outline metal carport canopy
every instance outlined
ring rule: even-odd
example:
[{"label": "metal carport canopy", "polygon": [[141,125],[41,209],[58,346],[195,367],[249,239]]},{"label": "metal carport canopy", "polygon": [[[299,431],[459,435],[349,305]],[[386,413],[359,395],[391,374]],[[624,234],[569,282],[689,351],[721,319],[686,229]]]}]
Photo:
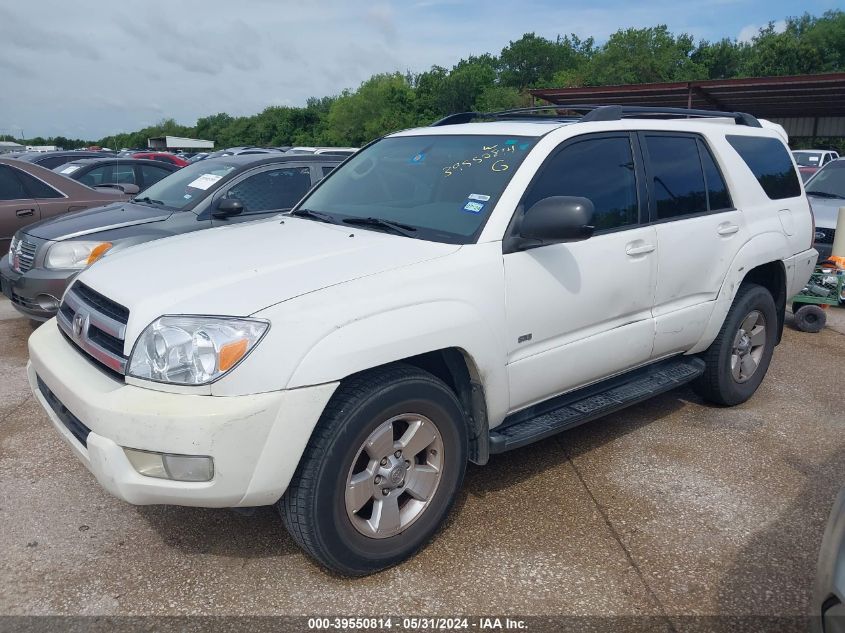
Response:
[{"label": "metal carport canopy", "polygon": [[800,117],[845,117],[845,72],[827,74],[723,79],[680,82],[561,88],[545,88],[529,90],[533,100],[542,99],[553,104],[642,105],[707,109],[747,112],[755,116],[767,118]]}]

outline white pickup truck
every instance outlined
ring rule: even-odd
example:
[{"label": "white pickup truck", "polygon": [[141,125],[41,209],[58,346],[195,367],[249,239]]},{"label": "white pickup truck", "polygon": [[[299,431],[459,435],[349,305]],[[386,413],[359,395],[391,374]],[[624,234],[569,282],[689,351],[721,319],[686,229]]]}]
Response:
[{"label": "white pickup truck", "polygon": [[763,379],[782,332],[786,299],[802,288],[816,261],[812,215],[799,177],[781,136],[746,114],[605,107],[571,117],[540,111],[453,115],[429,127],[393,133],[360,150],[321,182],[288,215],[170,238],[108,256],[81,273],[64,296],[58,316],[31,335],[28,373],[33,390],[55,427],[104,488],[129,503],[239,508],[275,504],[294,539],[319,562],[342,574],[362,575],[396,564],[426,544],[449,511],[469,461],[484,465],[491,455],[520,447],[688,382],[707,401],[732,406],[750,398]]}]

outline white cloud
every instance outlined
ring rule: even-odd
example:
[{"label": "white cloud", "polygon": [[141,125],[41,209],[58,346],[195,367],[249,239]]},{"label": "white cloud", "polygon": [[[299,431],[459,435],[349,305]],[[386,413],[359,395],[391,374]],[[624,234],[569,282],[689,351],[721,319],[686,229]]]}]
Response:
[{"label": "white cloud", "polygon": [[385,0],[365,4],[332,0],[256,0],[234,3],[223,0],[87,0],[81,3],[64,0],[0,3],[0,129],[15,121],[30,135],[70,135],[96,139],[112,133],[135,130],[168,116],[190,126],[199,117],[223,111],[233,115],[254,114],[273,104],[302,105],[309,96],[333,95],[357,86],[374,73],[425,70],[434,64],[449,67],[468,54],[497,53],[509,42],[530,31],[549,38],[572,33],[602,41],[617,29],[666,23],[672,31],[713,38],[735,32],[745,23],[765,24],[772,9],[755,9],[756,14],[711,11],[713,0],[626,2],[622,0],[600,0],[583,6],[551,0],[526,0],[515,3],[469,3],[456,0],[419,0],[415,3]]},{"label": "white cloud", "polygon": [[[745,43],[750,43],[758,35],[761,28],[764,28],[768,25],[752,24],[748,24],[742,28],[737,36],[737,41]],[[774,22],[774,31],[781,34],[786,28],[786,20],[779,20]]]}]

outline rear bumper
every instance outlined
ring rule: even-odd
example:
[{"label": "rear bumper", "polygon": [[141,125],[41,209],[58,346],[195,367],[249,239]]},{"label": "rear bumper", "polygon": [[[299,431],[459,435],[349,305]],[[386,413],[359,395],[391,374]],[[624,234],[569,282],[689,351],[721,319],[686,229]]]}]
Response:
[{"label": "rear bumper", "polygon": [[[101,372],[61,335],[53,321],[35,331],[29,341],[30,359],[27,369],[30,386],[58,432],[104,488],[117,497],[134,504],[167,504],[208,507],[263,506],[275,502],[285,491],[313,429],[337,384],[333,383],[308,388],[231,397],[221,397],[168,393],[125,384]],[[184,482],[145,476],[137,472],[128,459],[123,448],[184,455],[211,456],[214,460],[214,476],[209,482]]]}]

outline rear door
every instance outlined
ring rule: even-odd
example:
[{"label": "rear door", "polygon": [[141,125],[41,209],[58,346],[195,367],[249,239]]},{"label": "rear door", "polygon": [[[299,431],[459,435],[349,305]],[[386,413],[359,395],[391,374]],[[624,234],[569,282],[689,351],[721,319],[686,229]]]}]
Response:
[{"label": "rear door", "polygon": [[655,343],[652,357],[656,358],[688,350],[703,334],[728,265],[746,240],[747,230],[741,212],[734,208],[720,168],[703,137],[694,134],[651,132],[641,132],[640,145],[644,154],[650,203],[650,219],[657,232],[658,258],[658,277],[653,312],[655,323]]},{"label": "rear door", "polygon": [[[28,192],[32,198],[36,200],[40,213],[41,220],[52,217],[75,209],[70,205],[67,197],[61,192],[39,179],[29,174],[22,171],[17,171],[18,177],[23,181],[24,187]],[[81,205],[76,208],[81,209],[89,205]]]},{"label": "rear door", "polygon": [[215,195],[211,206],[212,212],[221,199],[236,198],[243,203],[244,209],[241,214],[222,219],[212,217],[212,224],[217,225],[256,220],[290,210],[312,186],[312,170],[308,165],[284,163],[265,166],[249,173],[238,179],[234,180]]},{"label": "rear door", "polygon": [[37,203],[24,186],[22,181],[18,176],[18,170],[0,164],[0,256],[5,256],[9,249],[11,239],[18,230],[40,219],[40,211]]}]

